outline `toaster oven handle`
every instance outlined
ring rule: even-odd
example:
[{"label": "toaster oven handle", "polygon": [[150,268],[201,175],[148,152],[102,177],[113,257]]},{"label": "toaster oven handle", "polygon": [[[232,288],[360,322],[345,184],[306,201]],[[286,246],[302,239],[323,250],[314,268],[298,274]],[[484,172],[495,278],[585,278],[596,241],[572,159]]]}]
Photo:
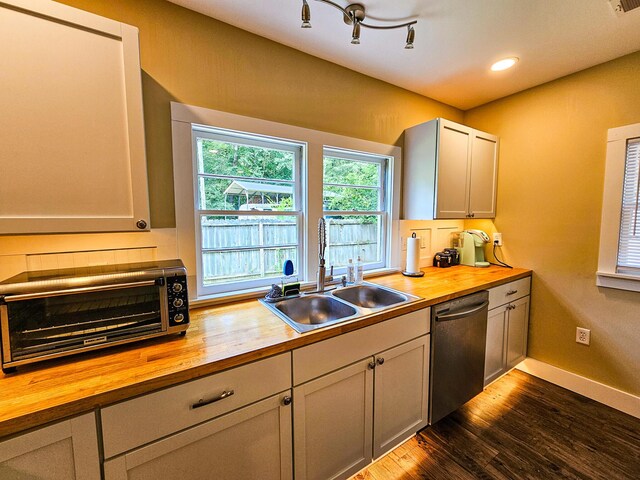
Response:
[{"label": "toaster oven handle", "polygon": [[41,292],[27,294],[7,295],[4,297],[4,301],[8,303],[10,302],[36,299],[57,296],[87,293],[93,292],[129,288],[136,287],[153,286],[157,285],[156,279],[147,281],[124,283],[96,286],[83,287],[60,290]]}]

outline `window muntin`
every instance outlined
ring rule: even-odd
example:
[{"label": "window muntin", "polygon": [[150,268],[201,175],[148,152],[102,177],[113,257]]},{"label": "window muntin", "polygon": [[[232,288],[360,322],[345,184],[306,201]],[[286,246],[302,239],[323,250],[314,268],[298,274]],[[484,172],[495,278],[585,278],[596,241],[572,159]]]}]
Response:
[{"label": "window muntin", "polygon": [[327,264],[338,268],[345,267],[350,259],[355,262],[359,255],[366,270],[383,267],[386,263],[386,248],[388,217],[388,209],[386,203],[386,173],[389,161],[387,157],[335,149],[325,148],[323,162],[323,197],[324,215],[327,221]]},{"label": "window muntin", "polygon": [[622,198],[622,202],[617,262],[617,273],[640,275],[640,137],[627,140]]},{"label": "window muntin", "polygon": [[300,180],[302,146],[292,142],[195,126],[192,133],[196,156],[196,195],[197,239],[199,269],[198,273],[199,293],[204,294],[243,289],[267,285],[280,276],[283,262],[290,258],[298,268],[302,257],[301,199]]}]

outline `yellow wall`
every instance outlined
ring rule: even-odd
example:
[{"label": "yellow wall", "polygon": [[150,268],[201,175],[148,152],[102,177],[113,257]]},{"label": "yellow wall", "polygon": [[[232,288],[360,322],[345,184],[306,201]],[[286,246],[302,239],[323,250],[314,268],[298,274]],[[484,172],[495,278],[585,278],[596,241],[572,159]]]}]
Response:
[{"label": "yellow wall", "polygon": [[[139,27],[143,85],[152,228],[175,226],[173,196],[170,115],[170,100],[188,104],[390,144],[397,144],[405,128],[439,116],[462,121],[462,111],[317,58],[161,0],[61,0],[66,4]],[[351,47],[345,39],[345,48]]]},{"label": "yellow wall", "polygon": [[[607,133],[609,128],[640,122],[640,52],[621,58],[466,112],[465,121],[470,126],[497,134],[501,139],[496,230],[504,233],[504,252],[509,263],[534,269],[534,275],[528,356],[640,396],[640,293],[595,287]],[[575,326],[591,328],[591,347],[582,346],[575,342]],[[468,222],[468,226],[494,231],[490,221]]]}]

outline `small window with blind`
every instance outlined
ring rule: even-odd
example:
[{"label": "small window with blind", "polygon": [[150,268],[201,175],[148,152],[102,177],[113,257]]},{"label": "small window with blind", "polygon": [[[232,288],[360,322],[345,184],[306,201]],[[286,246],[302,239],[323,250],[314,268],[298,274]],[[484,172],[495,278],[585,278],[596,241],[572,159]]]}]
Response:
[{"label": "small window with blind", "polygon": [[620,230],[617,269],[618,273],[626,273],[634,275],[640,275],[640,162],[640,137],[627,141],[621,213]]},{"label": "small window with blind", "polygon": [[600,246],[597,277],[597,285],[600,286],[640,292],[640,123],[627,126],[609,129],[608,138],[600,238]]}]

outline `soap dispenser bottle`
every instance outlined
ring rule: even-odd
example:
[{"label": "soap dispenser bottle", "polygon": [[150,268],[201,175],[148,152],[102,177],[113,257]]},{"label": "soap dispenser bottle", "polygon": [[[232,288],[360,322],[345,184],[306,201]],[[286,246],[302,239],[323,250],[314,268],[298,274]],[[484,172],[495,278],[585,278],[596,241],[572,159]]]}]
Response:
[{"label": "soap dispenser bottle", "polygon": [[346,274],[346,280],[348,284],[354,284],[355,282],[355,268],[353,262],[354,261],[350,258],[348,261],[347,269]]},{"label": "soap dispenser bottle", "polygon": [[355,284],[361,284],[363,281],[363,269],[362,260],[360,256],[358,256],[357,259],[355,266]]}]

